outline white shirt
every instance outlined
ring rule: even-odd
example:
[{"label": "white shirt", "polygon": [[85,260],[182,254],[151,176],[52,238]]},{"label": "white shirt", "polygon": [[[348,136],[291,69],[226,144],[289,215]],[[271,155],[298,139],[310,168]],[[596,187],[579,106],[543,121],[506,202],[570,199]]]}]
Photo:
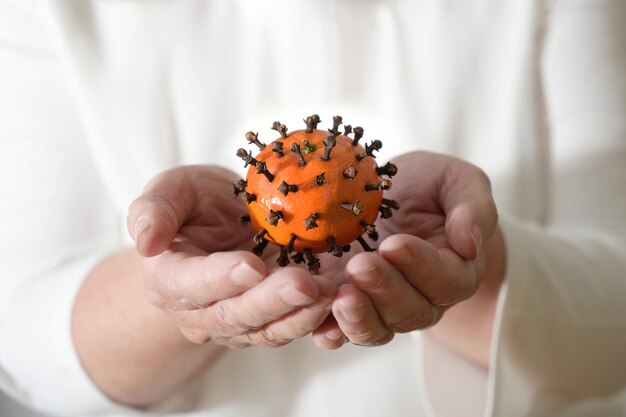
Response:
[{"label": "white shirt", "polygon": [[230,352],[214,368],[153,411],[209,416],[410,416],[589,416],[626,414],[626,115],[626,3],[622,0],[519,1],[515,0],[350,0],[22,1],[0,1],[0,234],[3,238],[0,289],[0,386],[16,398],[46,412],[85,416],[100,414],[122,416],[135,413],[111,403],[95,387],[82,368],[73,347],[69,328],[73,297],[88,272],[103,256],[129,243],[123,226],[127,207],[152,175],[177,164],[211,163],[241,170],[234,154],[247,130],[260,130],[262,139],[273,140],[269,127],[275,119],[295,128],[305,114],[320,113],[324,122],[339,113],[347,123],[364,125],[367,137],[385,139],[380,161],[411,150],[424,149],[453,154],[480,166],[491,178],[507,246],[507,273],[498,304],[490,370],[487,374],[420,334],[400,337],[382,348],[343,347],[339,352],[322,352],[307,338],[277,350],[251,349]]}]

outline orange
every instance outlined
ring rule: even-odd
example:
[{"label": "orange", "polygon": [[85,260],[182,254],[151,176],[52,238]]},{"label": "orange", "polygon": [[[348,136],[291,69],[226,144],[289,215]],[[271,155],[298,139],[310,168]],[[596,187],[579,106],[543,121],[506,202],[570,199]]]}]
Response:
[{"label": "orange", "polygon": [[[373,224],[383,202],[383,189],[390,188],[391,182],[379,176],[372,149],[366,150],[362,145],[353,143],[353,139],[337,131],[338,124],[334,123],[333,132],[309,128],[310,132],[302,130],[286,133],[285,127],[284,135],[265,147],[254,158],[241,149],[237,154],[251,164],[247,173],[245,187],[240,189],[244,194],[251,223],[260,233],[255,240],[263,247],[267,244],[264,240],[281,246],[286,254],[294,250],[300,253],[301,262],[303,251],[312,262],[311,252],[321,252],[332,251],[334,244],[337,248],[333,252],[337,257],[353,242],[367,231],[371,237],[377,238]],[[249,132],[245,135],[252,144],[256,134]],[[278,264],[289,263],[284,253]],[[330,151],[325,150],[325,141],[330,146],[334,145]],[[300,151],[292,150],[292,146],[299,146]],[[276,150],[282,142],[282,152]]]}]

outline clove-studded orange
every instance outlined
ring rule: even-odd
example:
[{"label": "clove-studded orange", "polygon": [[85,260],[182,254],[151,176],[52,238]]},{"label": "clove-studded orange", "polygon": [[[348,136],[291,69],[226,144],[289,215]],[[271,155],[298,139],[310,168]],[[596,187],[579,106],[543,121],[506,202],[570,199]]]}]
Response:
[{"label": "clove-studded orange", "polygon": [[350,249],[350,244],[356,240],[368,251],[373,250],[361,235],[365,234],[374,242],[378,237],[374,224],[379,213],[382,219],[390,217],[393,209],[399,209],[397,202],[383,198],[383,191],[392,187],[389,178],[396,174],[398,168],[390,162],[379,168],[374,153],[383,146],[378,139],[364,145],[358,144],[364,133],[364,128],[345,125],[341,133],[339,129],[343,122],[341,116],[333,117],[333,127],[327,131],[316,129],[321,120],[317,114],[305,118],[306,129],[288,133],[286,126],[279,122],[274,122],[272,129],[277,131],[281,136],[267,146],[259,140],[257,132],[246,132],[246,139],[261,151],[255,156],[241,147],[236,153],[249,167],[246,178],[234,184],[235,194],[241,196],[246,203],[248,214],[242,216],[243,223],[250,222],[259,231],[254,239],[256,244],[253,251],[260,256],[269,242],[279,245],[281,249],[277,263],[281,266],[289,265],[291,259],[296,263],[306,262],[312,272],[317,272],[321,264],[314,254],[327,251],[338,257]]}]

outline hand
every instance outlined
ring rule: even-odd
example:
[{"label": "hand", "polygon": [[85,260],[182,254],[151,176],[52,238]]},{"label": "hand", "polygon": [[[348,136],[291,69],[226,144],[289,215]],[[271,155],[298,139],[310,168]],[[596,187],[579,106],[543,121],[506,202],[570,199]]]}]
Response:
[{"label": "hand", "polygon": [[271,271],[267,266],[274,264],[274,256],[270,251],[263,260],[248,250],[254,230],[238,223],[239,216],[245,212],[244,204],[233,195],[233,183],[238,179],[233,173],[216,167],[192,166],[172,169],[157,176],[146,187],[143,194],[129,207],[128,230],[135,240],[139,252],[144,258],[144,279],[147,297],[151,304],[170,314],[185,337],[196,344],[209,342],[234,348],[252,345],[279,346],[310,333],[329,315],[336,287],[331,281],[319,276],[315,277],[300,268],[279,268]]},{"label": "hand", "polygon": [[[345,266],[345,274],[348,282],[339,288],[333,307],[333,315],[314,332],[315,343],[324,348],[337,348],[347,340],[355,344],[372,346],[387,343],[397,334],[430,327],[437,323],[448,308],[474,295],[486,272],[486,257],[485,248],[496,230],[497,212],[491,193],[489,180],[480,169],[459,159],[425,152],[414,152],[394,160],[400,171],[388,196],[398,201],[401,207],[392,218],[378,222],[377,227],[382,240],[377,253],[361,253],[352,257]],[[504,265],[503,252],[500,247],[498,260],[489,256],[490,262]],[[502,268],[488,268],[501,273]]]}]

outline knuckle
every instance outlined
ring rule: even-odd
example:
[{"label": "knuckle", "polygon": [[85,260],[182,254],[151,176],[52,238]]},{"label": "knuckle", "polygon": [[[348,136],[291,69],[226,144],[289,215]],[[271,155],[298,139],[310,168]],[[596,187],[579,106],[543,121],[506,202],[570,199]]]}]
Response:
[{"label": "knuckle", "polygon": [[290,340],[278,336],[268,329],[261,329],[263,330],[256,331],[249,334],[249,337],[253,344],[257,346],[269,348],[275,348],[283,346],[289,343]]},{"label": "knuckle", "polygon": [[202,315],[201,321],[204,328],[213,329],[218,337],[224,337],[234,334],[230,330],[231,328],[228,324],[227,320],[228,314],[223,304],[219,302],[205,309]]},{"label": "knuckle", "polygon": [[219,302],[209,307],[205,316],[207,320],[206,321],[207,326],[213,327],[219,329],[224,334],[240,334],[245,333],[245,329],[234,319],[232,310],[227,303]]},{"label": "knuckle", "polygon": [[218,329],[225,335],[241,335],[246,333],[251,330],[251,327],[243,323],[237,316],[238,311],[228,302],[217,302],[207,309],[213,312],[208,314],[211,324]]},{"label": "knuckle", "polygon": [[283,346],[291,342],[291,339],[287,337],[276,332],[271,326],[262,330],[261,332],[263,339],[267,341],[270,347],[278,347]]},{"label": "knuckle", "polygon": [[[239,314],[239,318],[235,321],[231,319],[230,324],[240,329],[240,333],[245,333],[251,330],[257,330],[261,328],[272,321],[276,318],[268,308],[262,304],[264,300],[260,300],[255,297],[241,297],[236,308],[232,308]],[[234,318],[234,314],[230,316]]]},{"label": "knuckle", "polygon": [[217,325],[218,323],[218,327],[235,330],[234,321],[232,317],[232,313],[228,307],[226,303],[220,302],[213,305],[212,310],[214,311],[214,315],[208,315],[214,318]]}]

